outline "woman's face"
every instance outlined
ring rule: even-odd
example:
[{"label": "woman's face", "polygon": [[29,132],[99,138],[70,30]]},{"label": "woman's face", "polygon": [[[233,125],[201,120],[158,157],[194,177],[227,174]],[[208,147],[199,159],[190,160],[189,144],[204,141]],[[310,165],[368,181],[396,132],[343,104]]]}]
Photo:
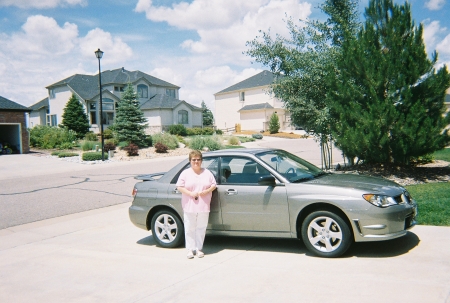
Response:
[{"label": "woman's face", "polygon": [[196,169],[201,168],[202,160],[201,158],[197,156],[193,156],[190,161],[191,165],[192,168]]}]

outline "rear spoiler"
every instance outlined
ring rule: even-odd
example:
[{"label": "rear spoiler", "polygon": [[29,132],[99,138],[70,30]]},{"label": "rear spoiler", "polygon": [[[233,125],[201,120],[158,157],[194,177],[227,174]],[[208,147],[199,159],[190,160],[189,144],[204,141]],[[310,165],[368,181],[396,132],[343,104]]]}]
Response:
[{"label": "rear spoiler", "polygon": [[135,179],[145,181],[155,181],[160,178],[153,178],[155,177],[159,177],[163,176],[166,172],[162,172],[158,173],[148,174],[143,175],[139,175],[134,177]]}]

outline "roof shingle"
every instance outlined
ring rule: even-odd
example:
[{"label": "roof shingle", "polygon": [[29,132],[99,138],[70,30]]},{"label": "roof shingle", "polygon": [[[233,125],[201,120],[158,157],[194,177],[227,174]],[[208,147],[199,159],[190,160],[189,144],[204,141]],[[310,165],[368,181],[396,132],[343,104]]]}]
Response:
[{"label": "roof shingle", "polygon": [[12,101],[1,96],[0,97],[0,110],[15,111],[20,111],[27,112],[31,111],[30,109],[13,101]]}]

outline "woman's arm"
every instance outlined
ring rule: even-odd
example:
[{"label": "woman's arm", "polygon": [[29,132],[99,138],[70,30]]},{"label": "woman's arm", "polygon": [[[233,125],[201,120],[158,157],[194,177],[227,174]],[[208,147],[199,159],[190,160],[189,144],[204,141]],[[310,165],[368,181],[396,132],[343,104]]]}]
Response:
[{"label": "woman's arm", "polygon": [[198,197],[199,195],[200,194],[196,192],[192,192],[187,189],[184,187],[178,186],[177,189],[179,191],[182,193],[194,198]]},{"label": "woman's arm", "polygon": [[216,185],[214,184],[212,184],[208,189],[204,190],[199,193],[200,196],[206,195],[210,193],[216,189]]}]

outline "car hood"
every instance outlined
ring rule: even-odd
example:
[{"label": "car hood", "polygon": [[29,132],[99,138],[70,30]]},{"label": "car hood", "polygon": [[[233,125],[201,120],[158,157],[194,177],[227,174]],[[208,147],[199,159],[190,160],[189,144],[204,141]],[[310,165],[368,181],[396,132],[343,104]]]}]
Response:
[{"label": "car hood", "polygon": [[303,183],[306,184],[315,184],[327,186],[333,186],[343,188],[355,189],[363,191],[369,193],[381,193],[394,196],[399,194],[404,191],[403,187],[394,182],[384,179],[377,177],[368,176],[364,175],[346,174],[335,174],[331,173]]}]

